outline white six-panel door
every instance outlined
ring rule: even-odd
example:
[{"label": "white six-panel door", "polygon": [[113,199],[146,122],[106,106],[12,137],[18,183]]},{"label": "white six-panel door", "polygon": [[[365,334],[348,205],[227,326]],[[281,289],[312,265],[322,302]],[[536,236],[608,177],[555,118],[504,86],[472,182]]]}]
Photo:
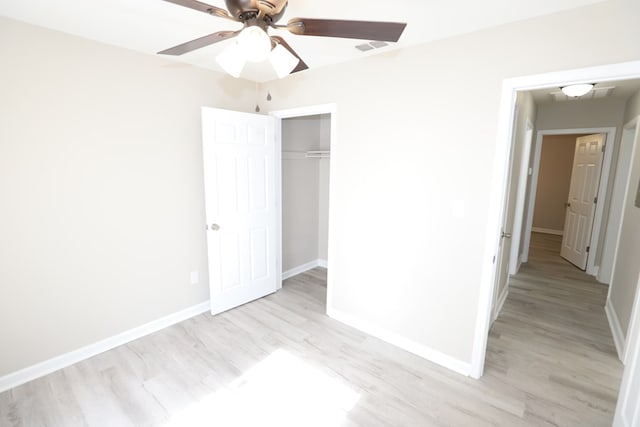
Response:
[{"label": "white six-panel door", "polygon": [[586,269],[588,254],[588,247],[591,235],[596,207],[595,199],[598,193],[603,157],[604,134],[596,134],[577,138],[570,186],[569,199],[567,204],[563,239],[561,250],[561,256],[582,270]]},{"label": "white six-panel door", "polygon": [[277,200],[276,149],[274,117],[208,108],[202,109],[204,171],[208,254],[212,314],[217,314],[272,293],[277,290]]}]

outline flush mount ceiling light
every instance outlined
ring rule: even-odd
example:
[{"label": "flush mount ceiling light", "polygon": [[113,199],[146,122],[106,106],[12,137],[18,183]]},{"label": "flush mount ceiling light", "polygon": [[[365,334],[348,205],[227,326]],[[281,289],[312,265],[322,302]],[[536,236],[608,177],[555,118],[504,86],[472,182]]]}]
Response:
[{"label": "flush mount ceiling light", "polygon": [[594,88],[594,84],[575,84],[571,85],[560,88],[564,94],[570,97],[579,97],[584,95],[590,92]]}]

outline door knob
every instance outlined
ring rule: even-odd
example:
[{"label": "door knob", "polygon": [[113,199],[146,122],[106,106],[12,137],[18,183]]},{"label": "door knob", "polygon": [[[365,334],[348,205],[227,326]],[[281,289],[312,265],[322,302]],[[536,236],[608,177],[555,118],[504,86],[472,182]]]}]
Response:
[{"label": "door knob", "polygon": [[211,230],[214,231],[218,231],[220,228],[221,227],[217,224],[213,223],[211,226]]},{"label": "door knob", "polygon": [[512,234],[510,233],[505,233],[503,230],[501,233],[501,238],[511,238],[512,236]]}]

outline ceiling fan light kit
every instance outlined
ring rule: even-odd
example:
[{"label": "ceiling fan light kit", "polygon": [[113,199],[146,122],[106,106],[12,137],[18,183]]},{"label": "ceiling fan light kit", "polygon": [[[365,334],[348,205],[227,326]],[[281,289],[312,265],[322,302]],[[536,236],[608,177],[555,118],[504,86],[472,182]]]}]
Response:
[{"label": "ceiling fan light kit", "polygon": [[278,43],[271,53],[270,61],[273,68],[279,78],[283,78],[290,74],[296,67],[300,61],[297,57],[293,56],[287,49]]},{"label": "ceiling fan light kit", "polygon": [[242,51],[237,42],[233,42],[216,57],[216,61],[224,71],[235,78],[239,78],[246,64],[246,59],[242,55]]},{"label": "ceiling fan light kit", "polygon": [[247,61],[256,63],[266,60],[271,51],[271,40],[267,34],[267,33],[257,26],[248,26],[240,32],[237,43]]},{"label": "ceiling fan light kit", "polygon": [[269,36],[268,28],[286,30],[295,35],[302,36],[317,36],[371,40],[375,42],[397,42],[406,27],[406,23],[362,21],[298,18],[291,18],[286,25],[275,25],[284,14],[289,0],[225,0],[228,11],[196,0],[163,0],[171,3],[186,7],[215,16],[241,23],[245,26],[241,31],[221,31],[163,50],[158,54],[180,55],[223,41],[237,37],[216,59],[223,70],[234,77],[240,77],[247,61],[255,63],[269,62],[279,78],[307,69],[307,65],[285,40],[277,36]]}]

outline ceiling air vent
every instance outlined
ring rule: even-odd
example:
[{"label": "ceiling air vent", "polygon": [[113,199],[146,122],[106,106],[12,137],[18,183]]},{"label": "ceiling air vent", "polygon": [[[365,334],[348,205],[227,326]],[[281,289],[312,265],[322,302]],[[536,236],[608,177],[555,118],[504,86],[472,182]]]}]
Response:
[{"label": "ceiling air vent", "polygon": [[369,43],[362,44],[355,46],[356,48],[357,49],[363,52],[369,51],[375,49],[382,48],[389,45],[387,42],[381,41],[373,41]]}]

